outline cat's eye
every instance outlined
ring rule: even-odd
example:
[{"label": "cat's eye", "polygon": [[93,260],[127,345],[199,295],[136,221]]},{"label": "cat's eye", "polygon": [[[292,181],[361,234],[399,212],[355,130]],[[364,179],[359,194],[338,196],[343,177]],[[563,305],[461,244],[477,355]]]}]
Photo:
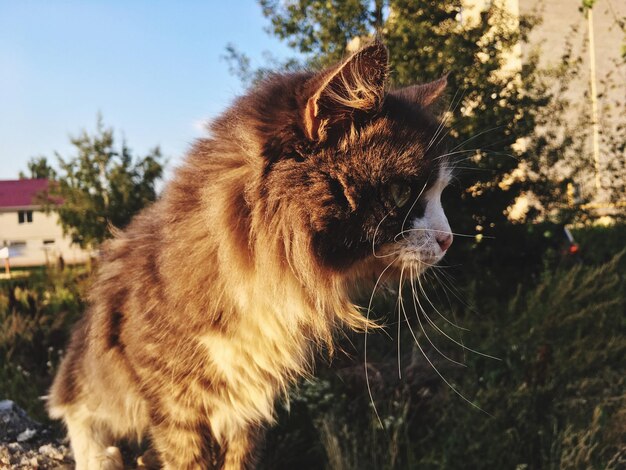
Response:
[{"label": "cat's eye", "polygon": [[393,183],[389,186],[389,190],[395,204],[399,208],[400,208],[407,204],[411,197],[411,188],[408,184],[404,183]]}]

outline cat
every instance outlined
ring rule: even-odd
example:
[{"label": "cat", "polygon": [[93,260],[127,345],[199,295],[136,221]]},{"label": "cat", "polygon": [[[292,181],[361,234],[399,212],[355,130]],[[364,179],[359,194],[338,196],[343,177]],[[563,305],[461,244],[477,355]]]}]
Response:
[{"label": "cat", "polygon": [[362,330],[373,324],[351,300],[355,287],[387,270],[389,275],[407,265],[420,272],[441,259],[453,240],[440,196],[451,176],[440,138],[442,126],[432,110],[446,88],[446,78],[388,92],[388,54],[384,45],[376,41],[322,72],[302,72],[272,75],[241,98],[210,126],[210,136],[196,142],[160,199],[133,219],[129,226],[104,245],[87,312],[76,327],[49,394],[49,416],[65,421],[78,470],[123,468],[117,440],[149,438],[164,469],[220,468],[231,469],[254,468],[264,427],[274,419],[274,404],[298,378],[310,374],[314,357],[322,348],[332,353],[333,333],[340,327]]}]

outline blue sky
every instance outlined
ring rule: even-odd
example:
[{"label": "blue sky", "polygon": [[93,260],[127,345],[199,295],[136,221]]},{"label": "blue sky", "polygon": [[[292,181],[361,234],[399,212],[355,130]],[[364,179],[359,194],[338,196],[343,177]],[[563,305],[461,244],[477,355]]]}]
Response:
[{"label": "blue sky", "polygon": [[229,74],[227,64],[222,58],[227,44],[232,43],[252,58],[253,64],[261,65],[263,51],[269,51],[280,59],[294,54],[287,47],[264,31],[268,24],[255,0],[210,1],[96,0],[50,1],[0,0],[0,179],[15,179],[30,157],[44,155],[54,162],[54,151],[68,156],[72,151],[68,136],[77,134],[83,129],[94,130],[97,112],[102,112],[105,124],[114,127],[120,140],[123,135],[135,153],[141,154],[158,144],[170,161],[170,168],[178,163],[192,140],[202,134],[199,123],[218,115],[243,89],[238,79]]}]

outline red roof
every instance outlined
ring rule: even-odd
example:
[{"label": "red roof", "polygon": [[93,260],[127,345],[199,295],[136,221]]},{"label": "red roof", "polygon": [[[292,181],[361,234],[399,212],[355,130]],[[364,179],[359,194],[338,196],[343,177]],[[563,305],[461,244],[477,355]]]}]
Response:
[{"label": "red roof", "polygon": [[39,192],[46,189],[48,185],[48,179],[22,179],[20,180],[0,180],[0,208],[21,207],[25,207],[37,205],[36,197]]}]

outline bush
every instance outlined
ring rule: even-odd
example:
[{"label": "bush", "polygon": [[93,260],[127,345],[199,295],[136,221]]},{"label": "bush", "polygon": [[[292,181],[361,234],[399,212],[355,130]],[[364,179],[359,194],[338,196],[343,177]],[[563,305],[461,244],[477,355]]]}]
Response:
[{"label": "bush", "polygon": [[32,271],[29,277],[0,281],[0,398],[11,398],[38,420],[47,420],[43,401],[39,398],[46,393],[69,336],[69,330],[83,310],[81,295],[87,281],[84,271],[80,267],[63,271],[53,269]]}]

